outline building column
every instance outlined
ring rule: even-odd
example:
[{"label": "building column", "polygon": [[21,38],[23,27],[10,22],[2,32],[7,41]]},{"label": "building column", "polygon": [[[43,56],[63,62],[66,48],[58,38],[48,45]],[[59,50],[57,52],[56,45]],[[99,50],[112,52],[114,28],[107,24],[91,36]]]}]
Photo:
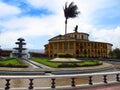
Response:
[{"label": "building column", "polygon": [[62,52],[63,54],[65,50],[64,49],[64,43],[66,42],[62,42]]},{"label": "building column", "polygon": [[70,53],[70,42],[68,42],[68,53]]},{"label": "building column", "polygon": [[52,43],[52,57],[54,57],[54,43]]},{"label": "building column", "polygon": [[57,42],[57,53],[59,53],[59,42]]},{"label": "building column", "polygon": [[48,55],[50,58],[50,51],[51,47],[50,49],[50,44],[48,44]]},{"label": "building column", "polygon": [[73,43],[74,47],[73,46],[74,50],[74,54],[73,52],[74,56],[76,56],[76,42]]}]

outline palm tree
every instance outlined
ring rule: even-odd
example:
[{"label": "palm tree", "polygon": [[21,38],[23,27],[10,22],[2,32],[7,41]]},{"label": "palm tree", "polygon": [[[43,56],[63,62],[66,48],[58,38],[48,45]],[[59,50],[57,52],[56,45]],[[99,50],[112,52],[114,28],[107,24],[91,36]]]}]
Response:
[{"label": "palm tree", "polygon": [[[67,21],[69,18],[73,18],[77,17],[80,12],[76,10],[78,10],[78,9],[77,5],[74,5],[74,2],[72,2],[68,5],[70,6],[67,6],[67,2],[66,1],[65,5],[64,9],[63,7],[65,19],[65,46],[67,50],[67,47],[66,37],[67,31]],[[66,51],[66,50],[65,49],[65,51]]]},{"label": "palm tree", "polygon": [[68,5],[70,6],[67,6],[67,2],[66,1],[64,9],[65,23],[65,36],[67,32],[67,21],[69,18],[73,18],[77,17],[80,12],[76,10],[78,10],[78,9],[77,5],[74,5],[74,2],[72,2]]}]

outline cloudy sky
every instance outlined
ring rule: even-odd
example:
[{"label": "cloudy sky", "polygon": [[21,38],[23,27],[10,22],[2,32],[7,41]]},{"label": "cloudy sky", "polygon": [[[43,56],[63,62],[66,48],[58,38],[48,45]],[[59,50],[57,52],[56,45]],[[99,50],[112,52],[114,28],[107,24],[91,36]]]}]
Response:
[{"label": "cloudy sky", "polygon": [[77,18],[71,19],[68,20],[68,31],[66,32],[73,32],[74,27],[77,25],[79,26],[78,31],[88,33],[90,34],[89,39],[92,41],[98,41],[111,43],[113,44],[113,48],[117,48],[116,47],[120,48],[120,0],[0,0],[0,45],[4,48],[12,48],[16,46],[15,43],[17,39],[21,37],[24,38],[27,44],[26,48],[33,49],[44,49],[44,45],[47,44],[49,39],[59,34],[64,34],[64,16],[63,9],[65,2],[68,2],[68,4],[73,1],[78,7],[81,13]]}]

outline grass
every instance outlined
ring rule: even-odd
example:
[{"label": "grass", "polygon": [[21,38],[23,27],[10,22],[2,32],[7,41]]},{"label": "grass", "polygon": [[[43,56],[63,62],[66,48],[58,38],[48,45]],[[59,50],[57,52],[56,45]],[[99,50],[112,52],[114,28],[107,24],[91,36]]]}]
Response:
[{"label": "grass", "polygon": [[29,67],[25,64],[21,62],[23,61],[18,60],[15,58],[7,58],[5,59],[0,61],[0,67],[22,67],[20,68]]},{"label": "grass", "polygon": [[32,60],[45,65],[56,68],[60,68],[71,67],[78,67],[91,66],[101,65],[103,63],[101,61],[95,60],[85,60],[81,62],[54,62],[47,60],[49,59],[41,58],[31,58],[31,60]]},{"label": "grass", "polygon": [[29,59],[37,62],[48,66],[57,68],[61,63],[59,62],[52,62],[47,59],[43,58],[31,58]]}]

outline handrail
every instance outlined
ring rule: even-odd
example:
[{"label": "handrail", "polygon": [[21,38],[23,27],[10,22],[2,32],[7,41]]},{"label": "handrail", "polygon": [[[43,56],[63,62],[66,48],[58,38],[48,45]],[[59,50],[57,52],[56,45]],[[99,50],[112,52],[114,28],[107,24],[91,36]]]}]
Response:
[{"label": "handrail", "polygon": [[108,80],[107,76],[110,75],[114,75],[115,79],[114,81],[116,82],[120,82],[120,71],[115,71],[113,72],[107,72],[93,73],[80,74],[76,74],[64,75],[51,75],[53,74],[49,75],[42,75],[38,76],[28,75],[24,75],[26,76],[22,75],[18,76],[19,75],[15,75],[11,76],[13,75],[9,76],[6,75],[2,76],[1,74],[0,79],[5,79],[6,80],[5,89],[5,90],[9,90],[10,88],[10,80],[13,79],[28,79],[29,81],[29,85],[28,89],[30,89],[30,90],[34,88],[33,81],[35,79],[47,79],[47,78],[51,79],[51,86],[49,87],[54,88],[56,88],[56,79],[62,78],[62,79],[66,78],[64,79],[69,78],[71,79],[71,85],[70,85],[72,89],[72,87],[76,87],[75,80],[76,78],[83,77],[83,76],[88,77],[88,85],[90,85],[90,86],[95,84],[94,82],[93,84],[93,79],[91,79],[95,76],[102,76],[103,78],[103,80],[102,80],[104,84],[108,84],[109,83]]},{"label": "handrail", "polygon": [[98,76],[103,75],[107,75],[120,74],[120,71],[115,71],[113,72],[106,72],[92,73],[80,74],[76,74],[62,75],[51,75],[53,74],[49,75],[42,75],[38,76],[28,75],[24,75],[26,76],[20,75],[21,76],[16,75],[12,76],[13,75],[9,76],[7,75],[1,76],[0,75],[0,79],[20,79],[20,78],[24,79],[28,79],[35,78],[33,79],[40,78],[67,78],[76,77],[89,76],[96,76],[100,75]]}]

